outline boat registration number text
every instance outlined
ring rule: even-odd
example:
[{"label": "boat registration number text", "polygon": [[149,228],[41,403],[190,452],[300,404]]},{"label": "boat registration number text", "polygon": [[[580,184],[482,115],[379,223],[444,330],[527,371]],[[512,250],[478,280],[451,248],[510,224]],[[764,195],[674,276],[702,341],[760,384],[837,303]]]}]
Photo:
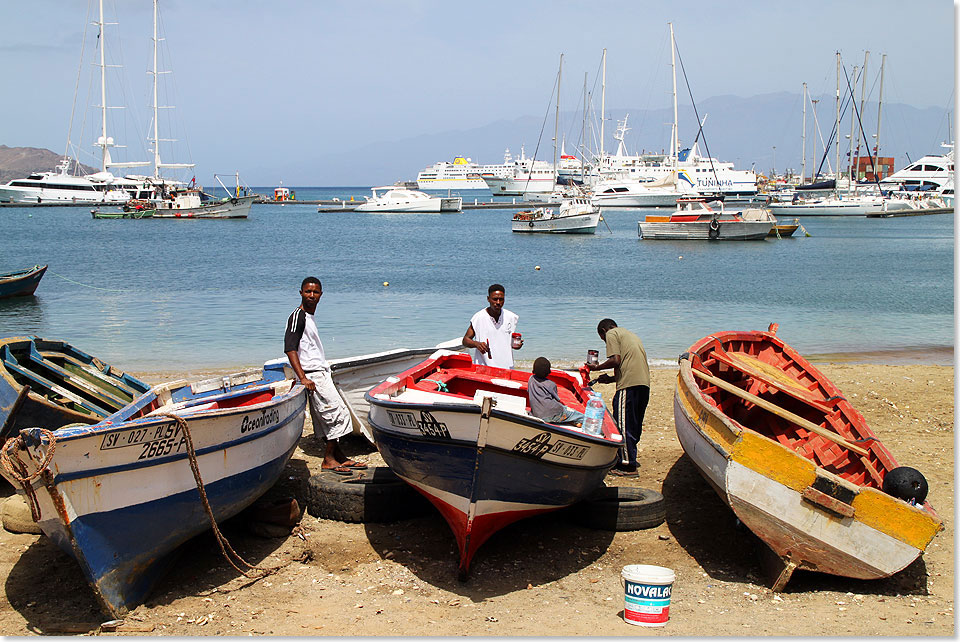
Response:
[{"label": "boat registration number text", "polygon": [[140,452],[137,459],[142,460],[186,451],[186,440],[179,427],[176,423],[171,422],[167,424],[134,429],[105,435],[101,443],[100,450],[108,450],[129,447],[140,447]]},{"label": "boat registration number text", "polygon": [[548,454],[564,458],[582,460],[589,447],[559,439],[551,444],[550,439],[550,433],[543,432],[531,438],[525,438],[516,443],[512,450],[521,454],[537,458],[541,458]]},{"label": "boat registration number text", "polygon": [[423,436],[447,439],[451,438],[450,434],[445,423],[438,421],[430,412],[424,411],[420,411],[420,416],[418,420],[412,412],[399,412],[387,410],[386,412],[392,426],[400,429],[409,430],[418,430]]}]

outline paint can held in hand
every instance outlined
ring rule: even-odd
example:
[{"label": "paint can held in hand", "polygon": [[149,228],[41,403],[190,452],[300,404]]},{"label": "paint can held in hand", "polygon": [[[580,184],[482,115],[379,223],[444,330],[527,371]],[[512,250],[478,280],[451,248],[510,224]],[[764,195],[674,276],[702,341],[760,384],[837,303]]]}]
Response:
[{"label": "paint can held in hand", "polygon": [[511,334],[511,345],[513,349],[520,349],[522,341],[522,337],[521,333],[515,332]]}]

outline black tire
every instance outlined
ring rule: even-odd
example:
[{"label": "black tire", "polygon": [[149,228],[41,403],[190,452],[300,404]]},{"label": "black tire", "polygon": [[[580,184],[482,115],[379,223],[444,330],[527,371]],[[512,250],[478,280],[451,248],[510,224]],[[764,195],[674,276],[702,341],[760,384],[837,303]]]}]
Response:
[{"label": "black tire", "polygon": [[15,495],[10,497],[3,502],[2,513],[2,522],[3,528],[9,532],[16,533],[41,534],[42,532],[39,525],[33,521],[30,507],[21,495]]},{"label": "black tire", "polygon": [[638,487],[602,486],[585,499],[571,507],[570,514],[573,520],[581,525],[600,530],[617,531],[629,531],[653,528],[663,523],[666,517],[664,498],[659,492]]},{"label": "black tire", "polygon": [[349,477],[326,471],[311,476],[308,481],[308,512],[316,517],[354,523],[378,523],[391,522],[423,515],[429,511],[429,502],[386,467],[375,467],[358,471]]}]

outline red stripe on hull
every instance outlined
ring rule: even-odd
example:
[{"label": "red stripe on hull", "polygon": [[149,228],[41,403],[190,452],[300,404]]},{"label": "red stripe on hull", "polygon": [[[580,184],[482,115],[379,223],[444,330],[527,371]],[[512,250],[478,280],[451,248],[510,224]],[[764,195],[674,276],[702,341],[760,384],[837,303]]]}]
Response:
[{"label": "red stripe on hull", "polygon": [[459,568],[461,576],[465,576],[468,571],[473,556],[482,544],[499,530],[518,520],[538,514],[557,510],[553,508],[542,508],[523,510],[506,511],[482,515],[475,517],[472,523],[468,523],[468,515],[452,505],[421,488],[415,487],[417,491],[424,495],[438,510],[447,522],[456,538],[460,559]]}]

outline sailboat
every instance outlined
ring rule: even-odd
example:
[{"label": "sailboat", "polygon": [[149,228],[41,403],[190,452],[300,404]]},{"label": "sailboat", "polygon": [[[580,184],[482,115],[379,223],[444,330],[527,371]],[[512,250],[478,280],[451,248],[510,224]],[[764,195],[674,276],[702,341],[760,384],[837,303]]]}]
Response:
[{"label": "sailboat", "polygon": [[64,155],[54,171],[37,172],[21,179],[15,179],[0,187],[0,202],[25,203],[98,203],[121,204],[132,198],[146,198],[152,195],[153,186],[141,176],[116,177],[109,169],[116,168],[145,166],[150,163],[145,161],[125,162],[113,161],[109,148],[118,146],[108,131],[107,102],[106,58],[105,53],[106,44],[103,0],[99,4],[98,34],[100,86],[100,134],[94,145],[100,148],[100,171],[85,176],[73,175],[70,169],[80,167],[71,157]]},{"label": "sailboat", "polygon": [[[153,176],[147,179],[156,188],[152,198],[131,200],[124,205],[124,211],[133,214],[125,218],[169,218],[184,219],[207,218],[247,218],[252,204],[257,197],[241,185],[238,173],[234,175],[236,182],[235,187],[229,188],[215,175],[216,179],[228,196],[219,199],[203,191],[201,187],[170,179],[162,175],[161,169],[189,169],[194,167],[194,163],[171,163],[161,161],[160,142],[176,142],[172,139],[161,139],[159,128],[159,109],[169,107],[159,105],[158,78],[163,72],[158,69],[158,47],[160,39],[158,32],[158,0],[153,1],[153,68],[151,72],[153,80],[153,129],[151,141],[153,146]],[[116,218],[115,213],[93,210],[93,218]]]},{"label": "sailboat", "polygon": [[[838,188],[839,179],[835,181],[832,194],[821,197],[804,198],[796,192],[790,202],[771,202],[765,208],[775,216],[795,217],[800,216],[864,216],[869,212],[882,210],[884,206],[884,198],[878,189],[872,193],[858,192],[851,188],[853,181],[852,174],[847,188],[842,194]],[[840,172],[839,130],[840,120],[840,82],[842,66],[840,52],[836,52],[837,68],[836,115],[836,169],[838,176]],[[866,82],[865,73],[862,82]],[[851,105],[853,96],[851,90]],[[851,154],[851,165],[853,159]]]}]

